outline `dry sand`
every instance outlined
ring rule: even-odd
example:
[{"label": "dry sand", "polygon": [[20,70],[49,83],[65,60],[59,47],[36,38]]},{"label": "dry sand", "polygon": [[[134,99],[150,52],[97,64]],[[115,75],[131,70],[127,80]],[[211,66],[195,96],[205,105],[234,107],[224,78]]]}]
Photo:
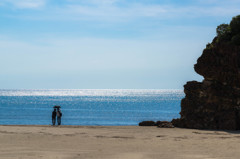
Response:
[{"label": "dry sand", "polygon": [[36,159],[40,158],[45,159],[118,159],[240,159],[240,132],[238,131],[231,132],[227,131],[208,131],[188,129],[170,128],[143,127],[133,126],[62,126],[58,127],[44,126],[0,126],[0,159]]}]

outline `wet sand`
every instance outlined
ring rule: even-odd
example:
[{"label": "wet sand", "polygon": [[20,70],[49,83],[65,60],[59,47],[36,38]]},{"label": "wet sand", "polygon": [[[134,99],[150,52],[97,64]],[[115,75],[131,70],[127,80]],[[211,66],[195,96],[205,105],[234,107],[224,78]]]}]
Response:
[{"label": "wet sand", "polygon": [[58,127],[44,126],[0,126],[0,159],[36,159],[40,158],[45,159],[240,159],[240,131],[210,131],[189,129],[171,128],[142,127],[134,126],[62,126]]}]

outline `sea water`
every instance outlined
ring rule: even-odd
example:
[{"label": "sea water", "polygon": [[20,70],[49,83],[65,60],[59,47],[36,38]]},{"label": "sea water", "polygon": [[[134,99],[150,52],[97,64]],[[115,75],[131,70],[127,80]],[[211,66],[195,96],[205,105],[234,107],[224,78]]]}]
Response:
[{"label": "sea water", "polygon": [[103,126],[112,125],[138,125],[139,122],[144,121],[151,120],[155,121],[160,120],[170,121],[174,118],[179,118],[180,104],[181,100],[184,96],[183,90],[155,90],[109,89],[96,90],[92,89],[56,90],[51,89],[45,90],[10,90],[2,89],[0,92],[0,125],[51,125],[51,115],[53,110],[53,106],[60,105],[63,114],[62,119],[62,125],[105,125]]}]

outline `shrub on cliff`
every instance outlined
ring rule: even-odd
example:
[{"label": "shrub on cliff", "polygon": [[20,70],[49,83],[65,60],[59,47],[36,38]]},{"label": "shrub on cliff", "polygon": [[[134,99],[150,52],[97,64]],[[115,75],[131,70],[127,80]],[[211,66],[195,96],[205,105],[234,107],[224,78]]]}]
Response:
[{"label": "shrub on cliff", "polygon": [[240,33],[240,15],[237,16],[232,18],[232,21],[230,22],[230,26],[232,34],[235,35]]},{"label": "shrub on cliff", "polygon": [[218,26],[216,30],[218,39],[220,41],[230,41],[231,39],[231,29],[229,24],[222,24]]},{"label": "shrub on cliff", "polygon": [[208,44],[206,48],[208,49],[214,47],[216,43],[223,43],[221,42],[230,43],[236,45],[240,45],[240,15],[237,16],[232,18],[232,22],[231,20],[230,24],[223,24],[219,25],[216,29],[217,36],[216,36],[211,44]]}]

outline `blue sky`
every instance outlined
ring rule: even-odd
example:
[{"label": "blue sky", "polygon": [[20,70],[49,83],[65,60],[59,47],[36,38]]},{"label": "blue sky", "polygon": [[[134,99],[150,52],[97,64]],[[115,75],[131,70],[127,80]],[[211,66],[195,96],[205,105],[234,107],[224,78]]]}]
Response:
[{"label": "blue sky", "polygon": [[229,23],[232,17],[240,14],[240,0],[135,0],[0,0],[0,7],[0,89],[49,89],[127,89],[183,89],[183,85],[188,81],[193,80],[202,81],[201,77],[194,72],[193,66],[207,43],[213,39],[217,25],[224,23]]}]

